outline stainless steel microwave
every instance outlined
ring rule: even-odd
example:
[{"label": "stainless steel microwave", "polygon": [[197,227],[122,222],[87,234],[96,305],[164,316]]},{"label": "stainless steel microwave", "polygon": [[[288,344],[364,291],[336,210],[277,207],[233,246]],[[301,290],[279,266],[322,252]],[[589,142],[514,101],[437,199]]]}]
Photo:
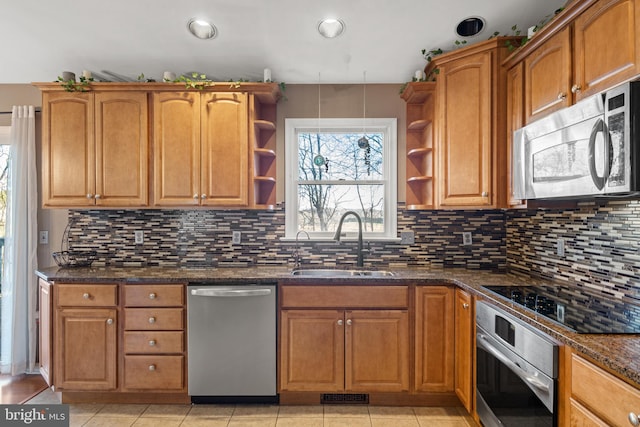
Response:
[{"label": "stainless steel microwave", "polygon": [[640,81],[629,82],[597,95],[590,97],[528,125],[514,132],[512,165],[513,196],[518,199],[561,199],[632,195],[640,190]]}]

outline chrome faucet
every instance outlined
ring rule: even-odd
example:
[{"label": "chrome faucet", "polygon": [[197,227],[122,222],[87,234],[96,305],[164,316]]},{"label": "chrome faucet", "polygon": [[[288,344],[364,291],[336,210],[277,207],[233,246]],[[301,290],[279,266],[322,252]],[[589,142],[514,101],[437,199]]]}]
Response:
[{"label": "chrome faucet", "polygon": [[296,268],[300,266],[301,262],[301,258],[299,254],[299,249],[298,245],[299,239],[300,234],[302,233],[306,234],[308,240],[310,240],[310,236],[305,230],[301,230],[297,232],[296,237],[295,247],[294,256],[294,263]]},{"label": "chrome faucet", "polygon": [[356,212],[352,211],[346,211],[342,216],[339,221],[339,223],[334,236],[334,240],[340,241],[341,235],[341,231],[344,220],[346,216],[351,215],[355,216],[358,222],[359,227],[358,236],[357,267],[363,267],[363,238],[362,221],[360,216]]}]

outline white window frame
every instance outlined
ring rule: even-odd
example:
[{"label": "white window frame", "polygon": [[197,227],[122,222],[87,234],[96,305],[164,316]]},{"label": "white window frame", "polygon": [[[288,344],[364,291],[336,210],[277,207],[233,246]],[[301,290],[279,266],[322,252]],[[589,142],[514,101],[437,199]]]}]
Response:
[{"label": "white window frame", "polygon": [[[390,118],[298,118],[285,120],[285,240],[295,239],[298,231],[298,215],[299,199],[297,190],[298,186],[298,143],[297,136],[298,132],[329,131],[363,131],[384,134],[383,155],[383,179],[376,182],[384,184],[384,232],[364,232],[363,237],[367,240],[377,240],[392,241],[399,240],[397,236],[397,118]],[[312,240],[333,240],[333,231],[309,233]],[[348,241],[357,237],[357,233],[348,233],[346,237]]]}]

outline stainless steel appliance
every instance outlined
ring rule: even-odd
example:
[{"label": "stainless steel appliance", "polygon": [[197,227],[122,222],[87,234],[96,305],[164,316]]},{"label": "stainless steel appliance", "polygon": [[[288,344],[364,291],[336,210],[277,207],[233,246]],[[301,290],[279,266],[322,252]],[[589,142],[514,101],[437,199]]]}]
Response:
[{"label": "stainless steel appliance", "polygon": [[629,299],[617,298],[610,293],[599,292],[576,285],[568,285],[556,284],[544,285],[540,284],[528,286],[485,286],[486,289],[528,309],[578,333],[600,334],[640,334],[640,306]]},{"label": "stainless steel appliance", "polygon": [[188,288],[187,308],[188,324],[188,390],[193,403],[248,402],[266,403],[279,401],[276,390],[276,285],[264,285],[209,286],[205,284],[189,283]]},{"label": "stainless steel appliance", "polygon": [[582,198],[635,193],[640,190],[640,82],[629,82],[598,95],[595,95],[528,125],[514,133],[513,146],[513,196],[519,199]]},{"label": "stainless steel appliance", "polygon": [[505,312],[479,300],[476,304],[476,360],[477,378],[476,389],[477,411],[480,420],[485,427],[557,426],[557,401],[556,390],[557,382],[558,346],[552,339]]}]

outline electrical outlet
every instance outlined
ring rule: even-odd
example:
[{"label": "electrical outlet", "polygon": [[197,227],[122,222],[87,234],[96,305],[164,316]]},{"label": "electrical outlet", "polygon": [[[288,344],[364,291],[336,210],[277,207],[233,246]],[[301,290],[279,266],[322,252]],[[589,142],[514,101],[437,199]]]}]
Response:
[{"label": "electrical outlet", "polygon": [[463,245],[465,246],[472,245],[472,233],[470,232],[464,232],[462,233]]},{"label": "electrical outlet", "polygon": [[414,232],[412,231],[404,231],[400,232],[401,244],[413,244],[415,243],[415,239]]},{"label": "electrical outlet", "polygon": [[233,231],[232,234],[232,243],[235,244],[240,244],[241,242],[241,231]]},{"label": "electrical outlet", "polygon": [[560,238],[557,240],[556,247],[556,252],[557,256],[564,257],[565,253],[565,244],[564,239]]},{"label": "electrical outlet", "polygon": [[40,231],[39,234],[39,244],[48,244],[48,231]]},{"label": "electrical outlet", "polygon": [[564,323],[565,311],[565,309],[564,305],[560,304],[557,304],[556,307],[556,317],[558,322]]},{"label": "electrical outlet", "polygon": [[144,232],[141,230],[138,230],[134,231],[135,242],[136,244],[140,244],[144,243]]}]

